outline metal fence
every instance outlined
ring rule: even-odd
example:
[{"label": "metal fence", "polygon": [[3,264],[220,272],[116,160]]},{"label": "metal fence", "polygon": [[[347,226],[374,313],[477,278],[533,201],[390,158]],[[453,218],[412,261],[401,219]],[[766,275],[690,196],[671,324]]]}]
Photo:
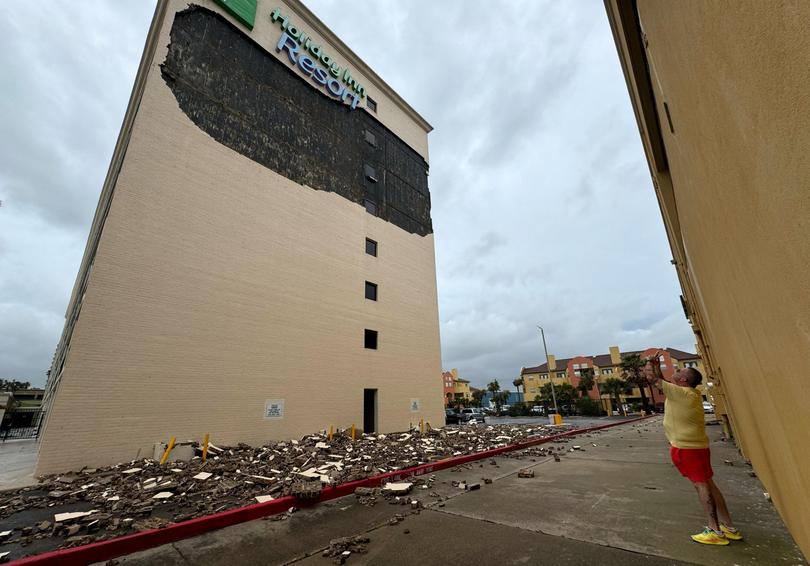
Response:
[{"label": "metal fence", "polygon": [[17,439],[38,438],[44,418],[45,412],[39,408],[16,408],[6,413],[0,426],[0,441],[4,442],[9,439]]}]

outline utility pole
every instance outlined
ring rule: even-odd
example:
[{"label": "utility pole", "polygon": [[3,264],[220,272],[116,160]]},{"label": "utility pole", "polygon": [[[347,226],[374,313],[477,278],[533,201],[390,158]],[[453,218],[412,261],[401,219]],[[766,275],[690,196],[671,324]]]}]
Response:
[{"label": "utility pole", "polygon": [[555,414],[559,414],[558,410],[555,390],[553,380],[552,371],[550,367],[549,360],[543,328],[539,325],[536,326],[540,330],[547,364],[547,369],[550,381],[555,413]]}]

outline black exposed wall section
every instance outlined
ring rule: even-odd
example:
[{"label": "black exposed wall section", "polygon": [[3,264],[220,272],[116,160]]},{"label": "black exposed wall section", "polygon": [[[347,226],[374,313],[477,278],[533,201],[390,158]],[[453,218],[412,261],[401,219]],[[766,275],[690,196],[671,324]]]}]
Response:
[{"label": "black exposed wall section", "polygon": [[[368,198],[375,202],[378,216],[410,232],[424,236],[432,232],[427,174],[428,166],[424,159],[367,112],[359,108],[353,111],[347,105],[320,93],[286,61],[281,62],[266,52],[219,14],[197,6],[191,7],[175,15],[167,58],[161,67],[163,78],[172,91],[184,113],[200,128],[220,143],[300,184],[305,184],[315,189],[334,192],[362,206]],[[377,182],[370,181],[368,165],[374,170]],[[275,44],[265,47],[275,50]]]}]

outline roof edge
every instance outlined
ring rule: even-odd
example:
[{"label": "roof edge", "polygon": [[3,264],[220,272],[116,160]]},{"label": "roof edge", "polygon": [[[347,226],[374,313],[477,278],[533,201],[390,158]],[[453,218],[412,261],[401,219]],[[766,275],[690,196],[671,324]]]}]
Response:
[{"label": "roof edge", "polygon": [[285,0],[289,5],[298,12],[304,21],[321,35],[345,53],[349,62],[367,76],[412,119],[428,134],[433,130],[433,126],[407,102],[333,32],[307,7],[299,0]]}]

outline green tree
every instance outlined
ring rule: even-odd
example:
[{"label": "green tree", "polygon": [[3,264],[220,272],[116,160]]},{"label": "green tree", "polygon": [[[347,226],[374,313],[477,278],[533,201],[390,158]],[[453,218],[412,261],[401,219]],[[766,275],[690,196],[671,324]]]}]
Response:
[{"label": "green tree", "polygon": [[500,413],[502,404],[501,398],[499,394],[501,388],[497,379],[495,379],[487,384],[487,390],[492,394],[491,397],[492,402],[496,405],[496,411]]},{"label": "green tree", "polygon": [[576,404],[578,411],[581,415],[590,416],[597,416],[601,414],[601,408],[599,403],[589,397],[585,396],[577,400]]},{"label": "green tree", "polygon": [[[556,397],[558,408],[563,405],[571,405],[578,397],[577,390],[571,385],[567,383],[563,383],[554,386],[554,392]],[[546,408],[553,405],[552,384],[550,382],[545,384],[540,388],[540,392],[538,396]]]},{"label": "green tree", "polygon": [[518,394],[520,394],[520,387],[523,386],[523,379],[521,378],[516,378],[512,383],[516,388]]},{"label": "green tree", "polygon": [[475,407],[480,407],[481,405],[482,399],[485,394],[485,391],[481,389],[473,389],[471,393],[472,395],[472,400],[471,404]]},{"label": "green tree", "polygon": [[31,388],[31,384],[29,382],[25,382],[13,380],[0,379],[0,391],[6,391],[13,392],[19,390],[26,390]]},{"label": "green tree", "polygon": [[578,398],[577,390],[569,383],[564,383],[559,385],[555,386],[555,391],[558,403],[566,405],[571,404]]},{"label": "green tree", "polygon": [[546,409],[548,409],[549,405],[553,403],[553,398],[552,394],[551,383],[546,383],[540,387],[539,394],[535,397],[535,401],[543,404]]},{"label": "green tree", "polygon": [[609,394],[616,402],[617,407],[621,407],[620,395],[624,393],[628,390],[628,384],[623,379],[615,378],[608,378],[602,385],[603,391]]},{"label": "green tree", "polygon": [[579,384],[576,389],[580,392],[580,397],[588,397],[588,392],[593,388],[595,381],[595,376],[593,368],[585,368],[580,370]]},{"label": "green tree", "polygon": [[496,405],[496,409],[499,414],[502,410],[503,406],[508,403],[509,397],[510,395],[508,391],[501,391],[494,394],[493,399]]},{"label": "green tree", "polygon": [[639,388],[641,398],[642,408],[646,413],[650,413],[645,388],[650,385],[646,377],[643,373],[642,369],[647,362],[637,353],[623,355],[621,365],[623,379],[629,384]]}]

